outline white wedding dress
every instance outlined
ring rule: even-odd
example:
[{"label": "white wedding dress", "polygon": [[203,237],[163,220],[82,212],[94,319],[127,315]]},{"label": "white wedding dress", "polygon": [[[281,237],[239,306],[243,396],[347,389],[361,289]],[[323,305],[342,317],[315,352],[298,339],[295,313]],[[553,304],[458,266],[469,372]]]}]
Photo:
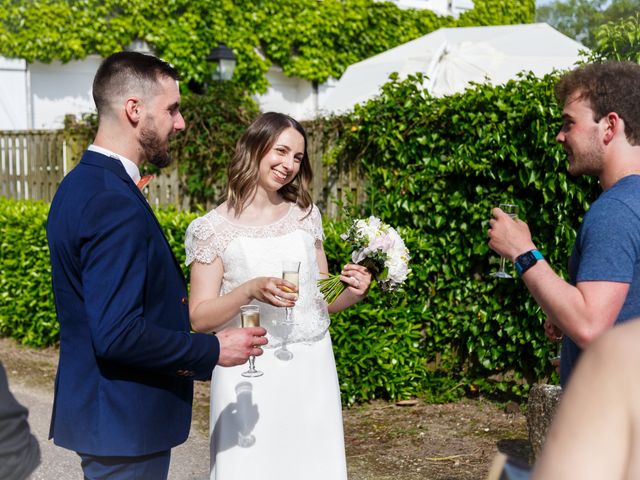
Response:
[{"label": "white wedding dress", "polygon": [[[254,477],[266,480],[342,480],[347,478],[339,385],[328,327],[329,319],[326,305],[317,287],[319,274],[315,250],[323,235],[320,213],[314,205],[309,216],[293,203],[287,214],[277,222],[266,226],[248,227],[235,224],[213,211],[193,221],[186,232],[187,262],[209,263],[219,256],[225,268],[220,295],[224,295],[249,279],[260,276],[282,277],[282,260],[297,260],[301,261],[299,298],[293,310],[294,326],[285,327],[277,322],[285,318],[285,309],[254,301],[261,309],[261,324],[268,330],[268,342],[263,355],[256,358],[256,368],[265,374],[259,378],[246,378],[240,375],[248,366],[216,367],[212,375],[210,423],[211,480],[246,480]],[[287,348],[295,355],[288,361],[280,361],[273,353],[288,332]],[[240,326],[239,315],[222,327]]]}]

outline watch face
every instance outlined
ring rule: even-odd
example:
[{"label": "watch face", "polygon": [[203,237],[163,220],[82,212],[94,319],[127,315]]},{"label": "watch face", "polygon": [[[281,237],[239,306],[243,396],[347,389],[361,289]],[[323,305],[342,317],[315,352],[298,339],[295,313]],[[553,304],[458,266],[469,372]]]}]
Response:
[{"label": "watch face", "polygon": [[537,260],[533,254],[533,253],[529,251],[519,257],[518,262],[519,262],[521,266],[523,271],[525,271],[532,266],[537,262]]},{"label": "watch face", "polygon": [[529,268],[536,264],[538,260],[536,256],[534,255],[533,251],[529,251],[519,256],[516,260],[516,268],[520,275],[524,274]]}]

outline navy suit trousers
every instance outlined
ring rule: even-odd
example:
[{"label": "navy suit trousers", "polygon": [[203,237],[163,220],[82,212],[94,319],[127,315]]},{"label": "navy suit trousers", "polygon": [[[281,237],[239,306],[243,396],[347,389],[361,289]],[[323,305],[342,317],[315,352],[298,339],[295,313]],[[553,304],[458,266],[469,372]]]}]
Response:
[{"label": "navy suit trousers", "polygon": [[131,457],[117,456],[100,456],[88,455],[79,453],[85,480],[166,480],[168,475],[171,452],[169,449],[158,453],[142,456]]}]

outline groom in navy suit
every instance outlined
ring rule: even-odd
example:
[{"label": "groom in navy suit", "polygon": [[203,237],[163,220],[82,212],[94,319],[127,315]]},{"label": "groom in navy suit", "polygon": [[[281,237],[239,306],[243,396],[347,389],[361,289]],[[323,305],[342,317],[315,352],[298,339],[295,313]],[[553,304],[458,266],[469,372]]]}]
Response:
[{"label": "groom in navy suit", "polygon": [[97,71],[92,90],[100,120],[96,138],[79,163],[63,180],[52,202],[47,225],[55,300],[60,329],[60,356],[50,434],[57,445],[79,452],[85,479],[167,479],[171,448],[185,441],[189,434],[194,379],[209,379],[216,364],[230,366],[245,363],[250,355],[260,355],[266,341],[264,328],[229,329],[217,336],[190,333],[186,281],[156,218],[136,184],[140,178],[139,167],[145,160],[162,168],[170,163],[168,150],[169,138],[186,126],[179,109],[180,99],[176,71],[168,64],[152,56],[125,51],[108,57]]}]

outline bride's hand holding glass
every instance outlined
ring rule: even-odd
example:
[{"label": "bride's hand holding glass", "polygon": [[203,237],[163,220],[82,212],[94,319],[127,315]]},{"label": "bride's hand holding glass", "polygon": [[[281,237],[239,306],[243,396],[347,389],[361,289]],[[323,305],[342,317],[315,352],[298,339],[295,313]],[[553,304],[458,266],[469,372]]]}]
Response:
[{"label": "bride's hand holding glass", "polygon": [[286,307],[290,308],[294,306],[298,296],[298,287],[292,283],[279,277],[257,277],[250,280],[245,284],[248,289],[247,296],[258,301],[278,307]]}]

